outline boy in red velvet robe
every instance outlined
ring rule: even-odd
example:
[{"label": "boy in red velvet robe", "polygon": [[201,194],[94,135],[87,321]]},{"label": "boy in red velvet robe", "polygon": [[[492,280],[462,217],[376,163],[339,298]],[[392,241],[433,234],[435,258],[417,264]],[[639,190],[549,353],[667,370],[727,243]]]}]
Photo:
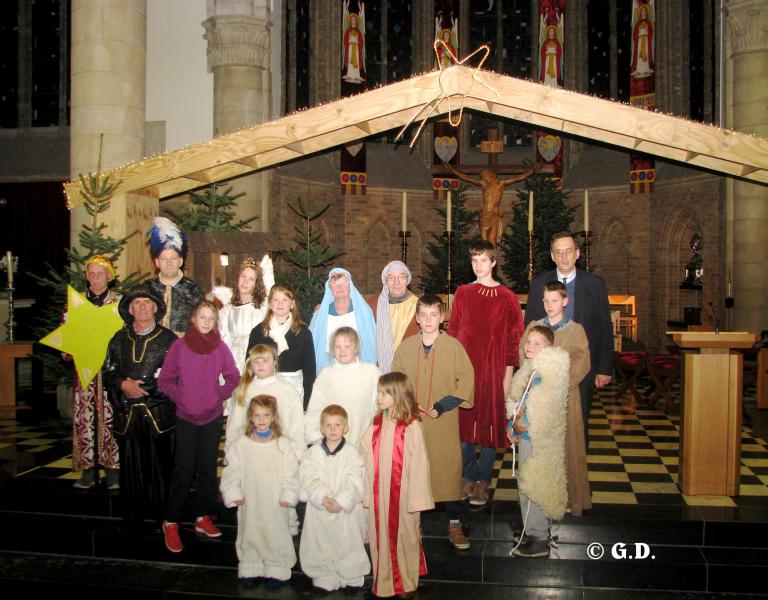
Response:
[{"label": "boy in red velvet robe", "polygon": [[[475,403],[473,408],[459,412],[460,435],[463,455],[462,498],[469,498],[472,505],[481,506],[487,503],[496,449],[507,445],[505,433],[506,425],[504,402],[510,388],[514,368],[519,366],[518,348],[523,331],[523,319],[520,304],[515,293],[493,279],[496,249],[489,241],[479,241],[471,246],[470,253],[473,270],[477,278],[475,282],[461,286],[456,290],[448,332],[462,343],[475,369]],[[479,455],[475,450],[480,445]]]}]

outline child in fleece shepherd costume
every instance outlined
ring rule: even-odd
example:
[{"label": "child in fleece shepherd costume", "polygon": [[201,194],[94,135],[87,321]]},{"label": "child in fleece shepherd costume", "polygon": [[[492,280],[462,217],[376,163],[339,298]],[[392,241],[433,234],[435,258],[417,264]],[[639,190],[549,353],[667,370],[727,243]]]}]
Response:
[{"label": "child in fleece shepherd costume", "polygon": [[520,504],[524,527],[520,540],[511,554],[523,557],[549,557],[549,520],[561,520],[566,510],[567,496],[565,457],[565,441],[570,359],[566,350],[553,346],[554,334],[548,328],[536,326],[529,329],[525,342],[526,360],[514,376],[507,402],[507,415],[511,422],[508,432],[509,440],[520,444],[518,483],[520,494]]}]

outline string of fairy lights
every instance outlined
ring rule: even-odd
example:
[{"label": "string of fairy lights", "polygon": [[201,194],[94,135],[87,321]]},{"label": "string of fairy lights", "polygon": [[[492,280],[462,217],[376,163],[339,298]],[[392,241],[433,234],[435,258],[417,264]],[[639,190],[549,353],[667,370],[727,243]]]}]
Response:
[{"label": "string of fairy lights", "polygon": [[[490,46],[485,43],[462,59],[458,58],[450,47],[443,40],[437,39],[433,45],[436,56],[440,45],[450,56],[454,63],[445,68],[438,59],[439,71],[429,71],[413,76],[409,80],[414,87],[423,87],[421,81],[438,73],[435,94],[418,108],[413,115],[401,129],[395,139],[399,141],[410,126],[419,121],[418,128],[409,145],[413,149],[427,121],[438,111],[441,104],[445,101],[448,107],[447,114],[449,122],[453,127],[459,127],[463,118],[466,101],[468,97],[488,102],[499,100],[500,94],[492,85],[480,78],[480,73],[492,75],[497,73],[481,68],[490,54]],[[218,149],[223,150],[222,145],[225,140],[228,147],[236,136],[257,133],[264,123],[240,128],[231,132],[221,133],[210,139],[123,164],[104,173],[96,174],[100,177],[119,177],[126,172],[152,161],[162,161],[165,167],[170,158],[177,164],[183,163],[185,154],[198,156],[201,151]],[[707,127],[717,131],[720,137],[736,133],[751,144],[768,146],[768,139],[751,132],[739,132],[715,125],[698,122],[679,115],[657,110],[638,109],[627,102],[602,98],[569,90],[550,88],[540,82],[527,79],[526,81],[540,85],[545,88],[546,93],[556,95],[564,94],[580,98],[587,96],[592,99],[682,121],[687,125],[698,127]],[[458,92],[445,89],[443,74],[456,67],[467,67],[467,63],[478,54],[482,55],[479,62],[472,70],[471,82],[466,91]],[[272,127],[308,111],[322,109],[355,98],[351,96],[344,99],[336,100],[297,110],[269,123]],[[291,132],[290,138],[264,151],[274,151],[302,140],[296,134],[295,124],[290,124],[286,129]],[[82,193],[81,184],[74,182],[65,182],[63,186],[68,210],[73,210],[74,204],[67,186],[72,186],[72,190]],[[743,163],[737,163],[743,170],[739,175],[743,177],[766,167],[754,166]],[[241,159],[254,154],[245,153],[226,162],[188,170],[187,174]],[[476,83],[492,92],[493,98],[485,98],[473,92]],[[691,147],[691,160],[680,161],[688,164],[702,153]],[[454,110],[453,99],[459,97],[457,118],[453,116]],[[714,150],[706,155],[724,162],[735,163],[719,158]],[[384,89],[388,85],[380,85],[368,92]],[[172,178],[184,178],[183,173]],[[660,141],[651,143],[664,146]],[[402,85],[402,81],[389,85]],[[254,172],[264,167],[254,167]],[[677,136],[680,140],[686,136]],[[356,125],[350,121],[349,126]]]}]

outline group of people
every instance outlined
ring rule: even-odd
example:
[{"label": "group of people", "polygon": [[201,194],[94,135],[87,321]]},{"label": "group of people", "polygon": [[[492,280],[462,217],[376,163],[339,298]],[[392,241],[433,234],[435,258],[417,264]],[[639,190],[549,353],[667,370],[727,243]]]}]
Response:
[{"label": "group of people", "polygon": [[[292,289],[273,281],[269,259],[244,261],[231,296],[219,290],[207,301],[201,289],[182,274],[184,239],[172,223],[160,221],[149,238],[159,277],[135,287],[120,299],[105,293],[100,268],[112,279],[115,271],[102,256],[87,263],[91,302],[117,301],[126,326],[113,336],[89,409],[114,436],[109,463],[104,442],[80,445],[81,488],[94,484],[94,463],[107,467],[108,485],[120,488],[127,524],[149,518],[161,520],[166,546],[172,553],[184,550],[178,526],[193,480],[197,486],[195,532],[210,537],[222,536],[214,517],[220,492],[226,507],[237,506],[239,577],[246,586],[263,577],[272,589],[288,579],[297,559],[292,538],[301,531],[300,564],[315,586],[325,590],[360,587],[373,562],[374,595],[409,597],[427,568],[420,537],[419,513],[444,502],[450,542],[461,551],[471,547],[463,528],[463,499],[476,506],[487,504],[496,449],[519,442],[522,527],[514,553],[520,556],[548,556],[550,519],[561,519],[567,508],[576,516],[590,506],[584,434],[587,411],[578,399],[579,384],[590,377],[601,386],[611,374],[595,357],[596,345],[605,334],[603,318],[596,318],[598,337],[590,331],[593,308],[605,308],[608,342],[613,342],[603,280],[574,268],[579,252],[571,235],[555,236],[551,252],[558,271],[533,281],[525,321],[516,295],[494,279],[495,247],[487,241],[475,242],[469,254],[477,280],[456,290],[447,333],[442,331],[446,308],[440,298],[430,293],[418,298],[409,290],[411,271],[400,261],[389,262],[382,272],[382,294],[367,299],[355,288],[350,272],[339,268],[330,270],[323,298],[307,328],[301,319]],[[225,467],[219,484],[216,472],[219,442],[225,418]],[[76,390],[76,405],[90,390]],[[370,543],[370,562],[363,544]]]}]

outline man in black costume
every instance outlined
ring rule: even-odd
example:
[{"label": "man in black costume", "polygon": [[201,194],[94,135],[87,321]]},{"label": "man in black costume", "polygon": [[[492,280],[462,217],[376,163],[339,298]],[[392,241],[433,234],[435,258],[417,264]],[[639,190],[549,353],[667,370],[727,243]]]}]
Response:
[{"label": "man in black costume", "polygon": [[113,431],[118,443],[121,464],[120,475],[120,487],[126,524],[135,524],[147,517],[160,521],[173,465],[175,414],[175,404],[157,388],[156,382],[167,353],[176,336],[160,324],[166,308],[162,299],[145,283],[134,287],[120,300],[119,311],[126,325],[112,337],[108,347],[103,376],[109,399],[114,407]]}]

